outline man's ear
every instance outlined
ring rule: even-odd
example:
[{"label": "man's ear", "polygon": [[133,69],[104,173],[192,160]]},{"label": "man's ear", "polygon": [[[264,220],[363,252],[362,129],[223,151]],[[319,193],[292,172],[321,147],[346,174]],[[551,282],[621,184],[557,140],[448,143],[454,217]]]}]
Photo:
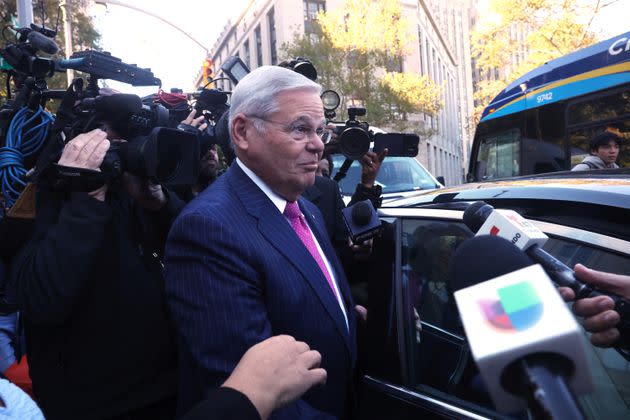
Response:
[{"label": "man's ear", "polygon": [[247,119],[244,114],[240,113],[233,118],[231,126],[231,135],[232,141],[236,149],[244,150],[248,150],[248,138],[247,134],[248,128],[247,123]]}]

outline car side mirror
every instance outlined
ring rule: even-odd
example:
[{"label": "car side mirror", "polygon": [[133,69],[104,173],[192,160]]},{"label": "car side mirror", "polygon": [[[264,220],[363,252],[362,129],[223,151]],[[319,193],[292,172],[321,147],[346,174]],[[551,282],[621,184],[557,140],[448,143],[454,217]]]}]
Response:
[{"label": "car side mirror", "polygon": [[445,180],[444,176],[437,176],[436,178],[438,182],[442,184],[443,186],[447,185],[445,184]]}]

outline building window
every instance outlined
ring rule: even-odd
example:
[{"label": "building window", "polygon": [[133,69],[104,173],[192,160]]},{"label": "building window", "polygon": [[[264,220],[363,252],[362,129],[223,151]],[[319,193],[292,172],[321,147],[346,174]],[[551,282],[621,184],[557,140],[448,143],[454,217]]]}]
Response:
[{"label": "building window", "polygon": [[262,47],[261,30],[260,25],[258,25],[255,30],[255,39],[256,47],[257,59],[257,63],[256,67],[262,66],[263,62],[262,61]]},{"label": "building window", "polygon": [[246,40],[244,43],[244,61],[248,68],[252,69],[251,62],[251,56],[250,49],[249,40]]},{"label": "building window", "polygon": [[316,18],[318,12],[326,10],[325,4],[325,0],[303,0],[304,16],[304,30],[307,35],[317,32],[316,25]]},{"label": "building window", "polygon": [[319,11],[326,11],[326,4],[325,0],[303,0],[304,12],[304,21],[314,21]]},{"label": "building window", "polygon": [[268,13],[267,17],[269,32],[269,37],[271,60],[271,64],[273,65],[277,64],[276,38],[276,30],[275,23],[274,8],[272,7]]}]

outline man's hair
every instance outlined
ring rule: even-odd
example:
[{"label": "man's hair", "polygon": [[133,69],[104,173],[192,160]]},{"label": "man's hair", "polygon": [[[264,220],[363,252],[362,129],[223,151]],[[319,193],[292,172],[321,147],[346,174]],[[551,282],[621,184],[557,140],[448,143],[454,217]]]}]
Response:
[{"label": "man's hair", "polygon": [[[231,131],[233,117],[240,113],[247,115],[265,118],[277,111],[280,105],[277,101],[277,97],[280,93],[295,90],[309,90],[319,95],[322,89],[320,85],[310,80],[304,76],[289,69],[276,66],[260,66],[245,76],[232,91],[229,115],[229,126]],[[263,132],[264,128],[262,121],[253,120],[254,125],[258,131]]]},{"label": "man's hair", "polygon": [[607,145],[611,140],[616,142],[619,147],[621,142],[621,138],[615,134],[609,131],[604,131],[595,134],[589,141],[590,151],[598,151],[599,147]]}]

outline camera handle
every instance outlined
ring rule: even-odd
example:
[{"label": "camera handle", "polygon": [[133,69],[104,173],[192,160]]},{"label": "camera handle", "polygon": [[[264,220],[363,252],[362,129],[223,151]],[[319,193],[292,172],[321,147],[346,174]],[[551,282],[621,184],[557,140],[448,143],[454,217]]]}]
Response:
[{"label": "camera handle", "polygon": [[347,174],[347,172],[351,165],[353,161],[354,160],[350,159],[346,158],[344,162],[337,173],[334,178],[334,181],[338,182],[342,180]]}]

